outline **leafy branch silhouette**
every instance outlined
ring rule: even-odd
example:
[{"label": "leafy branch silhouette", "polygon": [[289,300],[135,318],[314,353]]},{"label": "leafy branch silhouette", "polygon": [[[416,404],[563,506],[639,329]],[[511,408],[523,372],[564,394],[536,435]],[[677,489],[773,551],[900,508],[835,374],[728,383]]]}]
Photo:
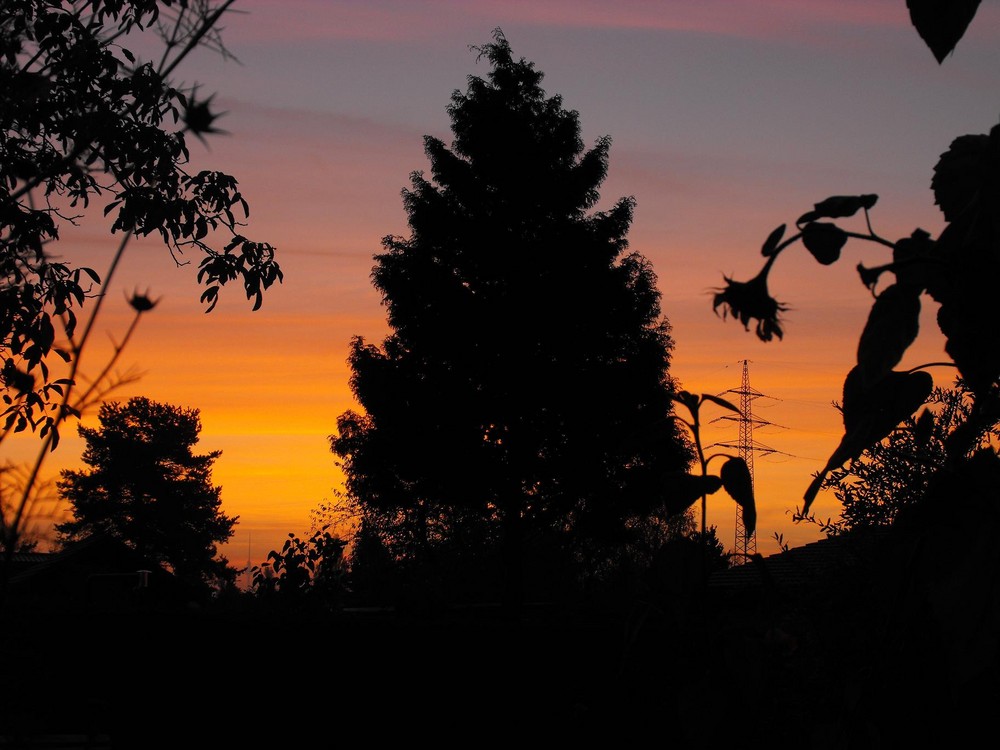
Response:
[{"label": "leafy branch silhouette", "polygon": [[[723,318],[734,317],[748,329],[753,321],[757,337],[766,342],[783,336],[781,315],[789,308],[769,294],[767,277],[781,253],[799,242],[822,266],[837,262],[849,240],[878,244],[891,251],[889,262],[874,267],[856,266],[861,281],[875,299],[858,344],[856,364],[845,377],[841,407],[845,434],[803,495],[803,507],[796,517],[806,517],[826,475],[886,438],[928,400],[935,384],[925,368],[953,365],[974,396],[968,419],[953,430],[947,443],[948,469],[967,459],[983,431],[1000,419],[1000,327],[996,326],[993,300],[1000,266],[1000,224],[995,217],[1000,190],[1000,124],[986,134],[964,135],[954,139],[935,165],[930,186],[947,224],[936,240],[919,227],[908,236],[892,242],[874,232],[869,212],[879,200],[877,194],[835,195],[816,203],[795,221],[796,232],[786,239],[787,224],[781,224],[767,236],[760,251],[766,260],[760,272],[747,283],[724,276],[725,286],[715,291],[712,308]],[[907,0],[911,23],[940,64],[956,47],[978,10],[980,0]],[[925,294],[939,304],[937,321],[953,361],[927,363],[901,372],[894,369],[918,335],[921,298]],[[866,231],[850,231],[834,220],[849,219],[863,212]],[[879,287],[887,274],[893,281]]]},{"label": "leafy branch silhouette", "polygon": [[[701,438],[701,410],[705,403],[709,402],[740,414],[740,410],[725,399],[709,394],[694,394],[683,389],[674,395],[673,400],[686,408],[690,415],[690,420],[675,414],[673,418],[686,426],[694,442],[700,471],[696,474],[683,471],[669,472],[664,479],[670,488],[671,505],[669,510],[674,513],[683,512],[700,499],[701,503],[701,538],[706,539],[707,496],[723,488],[741,509],[744,524],[749,534],[754,532],[756,524],[756,507],[752,479],[747,464],[742,458],[723,453],[707,454]],[[725,459],[718,474],[708,474],[709,463],[718,458]]]}]

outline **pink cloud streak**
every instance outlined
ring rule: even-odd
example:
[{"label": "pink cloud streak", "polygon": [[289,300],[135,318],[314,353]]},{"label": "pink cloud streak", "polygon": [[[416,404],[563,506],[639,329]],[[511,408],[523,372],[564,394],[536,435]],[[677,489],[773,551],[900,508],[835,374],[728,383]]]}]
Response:
[{"label": "pink cloud streak", "polygon": [[470,26],[516,24],[604,29],[635,29],[698,33],[756,39],[776,39],[786,37],[791,29],[801,33],[817,26],[904,28],[911,24],[904,3],[872,3],[861,0],[821,0],[804,3],[799,0],[714,0],[707,2],[684,0],[669,3],[632,1],[611,3],[600,0],[551,0],[544,2],[493,0],[473,3],[456,0],[430,0],[418,3],[387,0],[379,2],[319,2],[315,0],[250,0],[239,7],[251,15],[251,23],[239,24],[238,34],[246,40],[269,41],[336,39],[340,40],[397,41],[434,36]]}]

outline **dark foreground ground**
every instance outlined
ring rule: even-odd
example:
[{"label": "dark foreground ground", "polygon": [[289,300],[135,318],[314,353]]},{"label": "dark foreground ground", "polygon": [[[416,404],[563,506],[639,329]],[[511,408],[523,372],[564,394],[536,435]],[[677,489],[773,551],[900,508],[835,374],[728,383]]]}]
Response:
[{"label": "dark foreground ground", "polygon": [[712,748],[790,746],[802,749],[956,747],[997,740],[1000,709],[995,631],[948,633],[926,597],[909,597],[897,577],[863,568],[793,591],[762,587],[663,597],[629,597],[599,606],[532,606],[512,621],[490,606],[405,614],[390,611],[284,615],[235,607],[198,611],[95,612],[41,616],[26,612],[6,613],[0,663],[0,747],[203,748],[339,748],[368,742],[380,747],[564,747],[581,743],[619,747]]},{"label": "dark foreground ground", "polygon": [[541,738],[570,740],[605,731],[623,739],[631,734],[682,735],[692,728],[694,690],[676,693],[676,672],[697,645],[671,643],[671,635],[653,624],[641,627],[630,655],[626,621],[611,614],[528,611],[516,622],[509,622],[491,608],[410,617],[389,612],[290,617],[212,613],[103,617],[36,624],[16,636],[16,648],[7,648],[1,674],[5,697],[0,711],[7,740],[61,734],[102,736],[105,747],[151,747],[154,743],[177,747],[338,747],[361,740],[384,746],[393,742],[479,747],[508,742],[536,745]]}]

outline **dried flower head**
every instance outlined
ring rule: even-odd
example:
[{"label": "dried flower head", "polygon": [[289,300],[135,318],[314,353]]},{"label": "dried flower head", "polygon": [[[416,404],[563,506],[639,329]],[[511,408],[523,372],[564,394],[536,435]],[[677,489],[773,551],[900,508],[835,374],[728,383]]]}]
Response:
[{"label": "dried flower head", "polygon": [[740,282],[725,276],[726,286],[716,291],[713,302],[713,310],[720,315],[718,307],[722,307],[721,315],[724,319],[729,315],[743,323],[747,331],[751,320],[756,320],[756,335],[763,341],[771,341],[776,335],[780,340],[783,335],[779,315],[788,308],[769,295],[767,284],[767,274],[770,268],[770,263],[756,277],[747,282]]},{"label": "dried flower head", "polygon": [[202,100],[197,100],[196,91],[192,91],[190,95],[184,100],[185,107],[183,117],[187,129],[205,144],[204,134],[226,134],[226,131],[216,128],[213,123],[225,113],[213,112],[211,108],[214,94]]},{"label": "dried flower head", "polygon": [[158,304],[159,300],[154,301],[149,298],[148,291],[144,294],[139,294],[136,290],[128,301],[131,307],[138,313],[143,313],[151,310]]}]

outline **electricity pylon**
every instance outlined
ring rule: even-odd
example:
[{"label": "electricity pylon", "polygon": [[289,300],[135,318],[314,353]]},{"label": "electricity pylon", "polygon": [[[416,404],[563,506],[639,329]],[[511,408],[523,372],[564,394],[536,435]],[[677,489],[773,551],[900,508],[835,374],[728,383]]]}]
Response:
[{"label": "electricity pylon", "polygon": [[[766,396],[750,387],[748,360],[743,360],[742,381],[739,389],[731,389],[719,395],[732,394],[739,395],[740,417],[723,416],[719,418],[739,422],[738,443],[717,443],[721,447],[737,448],[739,456],[746,464],[750,474],[752,487],[754,479],[754,453],[766,454],[778,452],[773,449],[754,442],[753,431],[755,426],[771,425],[770,422],[754,419],[752,412],[752,403],[755,399]],[[735,535],[735,554],[741,557],[744,562],[749,560],[749,556],[756,553],[756,531],[748,532],[743,521],[741,508],[737,505],[736,512]]]}]

